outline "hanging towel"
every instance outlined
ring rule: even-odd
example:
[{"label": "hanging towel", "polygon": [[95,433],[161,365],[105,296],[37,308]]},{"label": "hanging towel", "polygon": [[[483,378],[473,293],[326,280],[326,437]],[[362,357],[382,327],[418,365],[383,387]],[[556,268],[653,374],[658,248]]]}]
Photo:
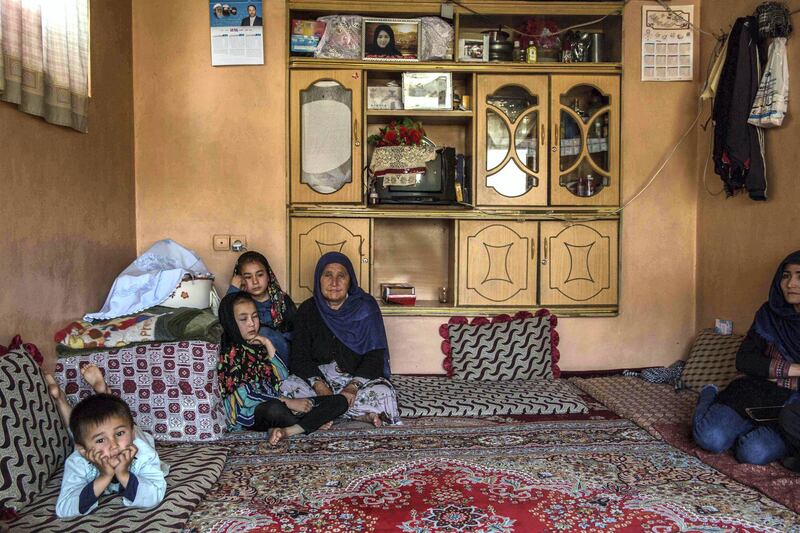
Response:
[{"label": "hanging towel", "polygon": [[84,316],[85,321],[105,320],[135,313],[159,304],[168,298],[186,274],[194,276],[210,276],[206,265],[193,253],[172,240],[166,239],[157,242],[130,264],[115,280],[101,310]]}]

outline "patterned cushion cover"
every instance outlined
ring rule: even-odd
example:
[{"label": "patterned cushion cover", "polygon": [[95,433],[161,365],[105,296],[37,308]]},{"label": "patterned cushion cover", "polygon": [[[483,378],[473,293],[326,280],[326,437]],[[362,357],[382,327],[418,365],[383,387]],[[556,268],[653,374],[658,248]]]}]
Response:
[{"label": "patterned cushion cover", "polygon": [[157,446],[160,459],[170,465],[170,472],[166,478],[167,488],[164,500],[156,507],[148,509],[124,507],[120,496],[101,496],[98,508],[88,515],[64,520],[55,517],[55,505],[59,494],[62,477],[62,471],[48,483],[44,493],[24,509],[22,517],[10,523],[10,531],[17,533],[37,533],[49,531],[76,533],[169,533],[181,531],[193,510],[218,480],[227,457],[227,449],[217,446],[171,445],[167,447]]},{"label": "patterned cushion cover", "polygon": [[721,389],[727,386],[737,374],[735,363],[736,355],[744,337],[738,335],[722,335],[715,333],[713,329],[705,329],[700,332],[691,348],[681,377],[682,387],[688,388],[698,391],[706,384],[714,383]]},{"label": "patterned cushion cover", "polygon": [[0,485],[0,508],[5,509],[4,514],[11,514],[8,510],[20,510],[42,492],[51,476],[61,467],[72,448],[68,433],[49,394],[39,366],[21,347],[0,357],[0,421],[2,428],[0,435],[0,474],[2,478]]},{"label": "patterned cushion cover", "polygon": [[588,408],[580,397],[580,391],[573,385],[563,380],[549,380],[479,381],[454,380],[443,376],[410,376],[394,375],[392,381],[397,392],[397,400],[401,417],[438,416],[468,416],[472,417],[502,415],[544,415],[588,412]]},{"label": "patterned cushion cover", "polygon": [[523,312],[511,317],[502,314],[491,320],[479,317],[470,323],[458,318],[451,319],[447,326],[447,339],[450,358],[444,361],[449,374],[452,378],[474,381],[504,381],[522,379],[547,379],[559,376],[553,360],[558,358],[557,349],[558,338],[554,331],[556,318],[543,309],[536,316]]},{"label": "patterned cushion cover", "polygon": [[219,346],[201,341],[181,341],[128,346],[113,350],[66,357],[59,359],[54,373],[56,380],[65,390],[68,400],[73,404],[92,393],[91,387],[83,381],[79,370],[83,366],[91,362],[101,368],[112,393],[120,396],[130,407],[137,425],[154,436],[157,441],[210,441],[219,437],[225,428],[224,417],[218,391],[216,365]]}]

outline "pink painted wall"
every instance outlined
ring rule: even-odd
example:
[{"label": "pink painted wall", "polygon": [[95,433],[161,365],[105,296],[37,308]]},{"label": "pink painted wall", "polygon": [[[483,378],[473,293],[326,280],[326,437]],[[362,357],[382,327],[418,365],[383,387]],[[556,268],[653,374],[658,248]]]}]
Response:
[{"label": "pink painted wall", "polygon": [[[745,333],[751,324],[754,313],[767,298],[770,283],[778,263],[789,253],[800,248],[800,176],[800,152],[798,142],[800,135],[800,106],[796,91],[790,94],[789,111],[782,127],[766,131],[766,160],[768,183],[768,201],[754,203],[746,194],[727,199],[724,194],[712,195],[722,189],[722,183],[713,171],[713,162],[709,163],[707,180],[709,192],[702,185],[698,191],[698,227],[697,250],[698,294],[697,328],[713,327],[715,318],[733,319],[735,332]],[[728,2],[707,2],[704,15],[704,26],[711,29],[729,28],[737,17],[750,15],[761,2],[753,0],[732,0]],[[787,43],[789,74],[793,89],[800,78],[800,44],[795,34]],[[698,140],[698,153],[703,155],[698,161],[699,175],[710,146],[710,133]],[[705,48],[702,62],[707,63],[711,49]],[[800,21],[795,15],[793,22],[796,28]]]},{"label": "pink painted wall", "polygon": [[92,0],[91,7],[92,98],[90,103],[89,134],[84,134],[62,127],[48,124],[41,119],[18,111],[15,105],[0,102],[0,145],[4,149],[0,161],[0,182],[2,186],[2,215],[0,221],[0,277],[4,283],[0,296],[0,344],[6,344],[14,334],[20,333],[24,340],[35,343],[46,356],[48,368],[55,362],[53,333],[70,321],[100,307],[113,278],[135,257],[135,241],[131,13],[128,3],[105,0]]}]

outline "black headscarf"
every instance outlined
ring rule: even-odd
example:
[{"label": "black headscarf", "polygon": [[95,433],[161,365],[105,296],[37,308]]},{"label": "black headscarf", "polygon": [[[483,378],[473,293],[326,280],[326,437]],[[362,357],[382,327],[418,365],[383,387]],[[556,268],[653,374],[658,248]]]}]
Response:
[{"label": "black headscarf", "polygon": [[800,313],[785,299],[780,285],[784,269],[789,264],[800,265],[800,250],[792,253],[781,262],[774,276],[770,289],[768,302],[764,303],[756,314],[753,327],[760,336],[777,347],[781,354],[791,362],[800,363]]},{"label": "black headscarf", "polygon": [[224,398],[242,384],[248,384],[255,385],[264,381],[274,392],[278,391],[279,383],[288,376],[288,371],[278,357],[270,358],[266,348],[260,344],[250,344],[242,336],[235,318],[234,307],[236,303],[251,301],[255,307],[255,300],[248,293],[241,291],[226,295],[222,300],[219,307],[219,320],[223,328],[220,350],[217,366],[220,393]]},{"label": "black headscarf", "polygon": [[[396,46],[396,41],[394,33],[391,27],[386,24],[379,24],[374,30],[371,45],[367,48],[367,53],[371,55],[386,56],[401,56],[402,54]],[[378,37],[381,31],[385,32],[389,35],[390,40],[386,47],[380,47],[377,42]]]}]

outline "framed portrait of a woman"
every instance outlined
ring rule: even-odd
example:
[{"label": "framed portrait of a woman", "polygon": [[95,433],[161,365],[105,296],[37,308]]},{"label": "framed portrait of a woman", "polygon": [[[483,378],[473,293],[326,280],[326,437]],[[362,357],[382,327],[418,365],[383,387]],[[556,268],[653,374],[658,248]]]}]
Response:
[{"label": "framed portrait of a woman", "polygon": [[386,62],[409,61],[418,61],[420,30],[420,19],[378,18],[362,18],[362,59],[366,61],[382,61]]}]

